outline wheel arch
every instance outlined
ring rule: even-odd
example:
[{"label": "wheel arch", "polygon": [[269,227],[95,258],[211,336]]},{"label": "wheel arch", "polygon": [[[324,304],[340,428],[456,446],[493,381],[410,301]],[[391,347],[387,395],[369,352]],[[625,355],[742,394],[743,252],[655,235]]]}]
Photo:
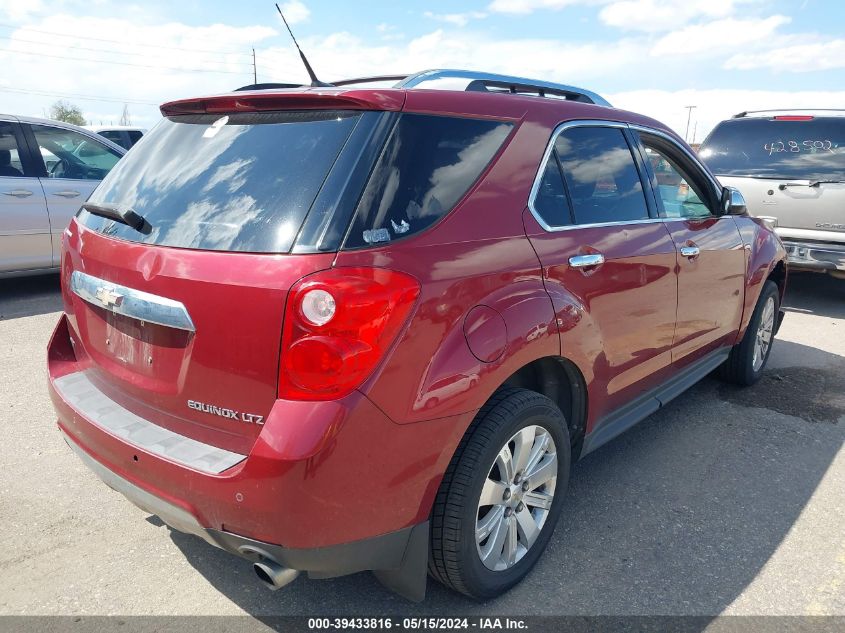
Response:
[{"label": "wheel arch", "polygon": [[582,374],[574,362],[560,356],[547,356],[529,362],[510,375],[495,392],[507,387],[520,387],[537,392],[548,397],[556,403],[566,418],[573,451],[573,459],[576,459],[584,438],[587,418],[587,392],[586,383]]}]

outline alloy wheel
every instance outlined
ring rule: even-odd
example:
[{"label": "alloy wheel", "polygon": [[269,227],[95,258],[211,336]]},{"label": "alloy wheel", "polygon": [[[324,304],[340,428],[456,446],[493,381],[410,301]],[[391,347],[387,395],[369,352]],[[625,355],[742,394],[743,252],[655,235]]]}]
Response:
[{"label": "alloy wheel", "polygon": [[755,372],[759,371],[766,360],[773,336],[775,316],[775,300],[770,295],[767,299],[762,311],[761,316],[756,335],[752,365]]},{"label": "alloy wheel", "polygon": [[502,571],[510,568],[525,556],[536,541],[549,515],[554,498],[558,467],[555,443],[549,432],[541,426],[533,425],[522,428],[514,434],[500,450],[490,468],[482,489],[478,505],[475,537],[479,556],[484,566],[493,571]]}]

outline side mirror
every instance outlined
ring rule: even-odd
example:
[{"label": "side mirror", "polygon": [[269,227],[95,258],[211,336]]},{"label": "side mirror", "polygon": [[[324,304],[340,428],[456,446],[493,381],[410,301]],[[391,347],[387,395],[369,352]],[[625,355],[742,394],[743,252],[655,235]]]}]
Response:
[{"label": "side mirror", "polygon": [[731,187],[724,187],[722,194],[722,198],[721,202],[724,213],[730,215],[747,215],[747,205],[745,199],[738,189]]}]

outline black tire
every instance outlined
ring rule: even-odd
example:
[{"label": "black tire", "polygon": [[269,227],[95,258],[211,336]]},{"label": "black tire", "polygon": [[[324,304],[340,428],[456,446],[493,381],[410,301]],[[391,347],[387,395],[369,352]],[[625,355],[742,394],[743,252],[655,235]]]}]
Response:
[{"label": "black tire", "polygon": [[741,386],[750,386],[757,382],[765,369],[774,341],[774,331],[772,335],[772,340],[766,352],[761,365],[755,371],[754,364],[754,355],[756,338],[766,303],[771,297],[774,301],[774,315],[776,328],[779,312],[780,302],[778,285],[771,281],[766,281],[746,331],[740,343],[733,347],[728,358],[720,368],[719,374],[722,379]]},{"label": "black tire", "polygon": [[[539,393],[519,388],[505,388],[496,393],[479,412],[456,450],[437,493],[431,517],[429,572],[437,580],[448,587],[476,599],[487,599],[500,595],[521,581],[542,555],[557,523],[568,483],[571,458],[570,441],[565,417],[553,401]],[[542,426],[554,440],[558,462],[557,480],[550,510],[536,540],[513,566],[501,571],[492,571],[483,564],[477,548],[475,534],[481,490],[498,453],[519,429],[532,425]]]}]

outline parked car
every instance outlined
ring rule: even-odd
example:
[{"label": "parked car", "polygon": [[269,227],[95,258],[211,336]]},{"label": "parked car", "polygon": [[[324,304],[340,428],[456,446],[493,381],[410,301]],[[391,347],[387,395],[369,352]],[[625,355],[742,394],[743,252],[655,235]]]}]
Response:
[{"label": "parked car", "polygon": [[[468,71],[429,71],[404,78],[392,89],[299,88],[247,92],[173,102],[161,106],[165,119],[106,178],[65,233],[62,284],[65,309],[49,345],[50,390],[64,438],[81,459],[112,487],[168,524],[251,561],[265,584],[278,589],[304,571],[317,579],[371,569],[387,587],[416,600],[424,595],[427,572],[452,589],[480,599],[498,595],[521,580],[542,555],[561,512],[572,462],[623,432],[717,368],[726,379],[747,386],[761,377],[780,321],[786,271],[783,245],[761,221],[748,217],[740,193],[722,187],[678,136],[658,121],[611,108],[599,95],[573,87]],[[466,77],[467,91],[416,90],[431,80]],[[652,167],[662,160],[663,185]]]},{"label": "parked car", "polygon": [[128,150],[141,139],[143,135],[147,133],[146,129],[129,126],[114,126],[90,125],[85,128],[94,132],[120,146]]},{"label": "parked car", "polygon": [[701,155],[723,183],[740,189],[748,203],[750,213],[767,221],[784,241],[793,269],[826,272],[845,280],[845,110],[767,110],[756,112],[745,112],[717,125],[701,146]]},{"label": "parked car", "polygon": [[0,277],[37,274],[59,270],[61,235],[81,205],[124,153],[124,149],[81,128],[61,122],[0,114]]}]

